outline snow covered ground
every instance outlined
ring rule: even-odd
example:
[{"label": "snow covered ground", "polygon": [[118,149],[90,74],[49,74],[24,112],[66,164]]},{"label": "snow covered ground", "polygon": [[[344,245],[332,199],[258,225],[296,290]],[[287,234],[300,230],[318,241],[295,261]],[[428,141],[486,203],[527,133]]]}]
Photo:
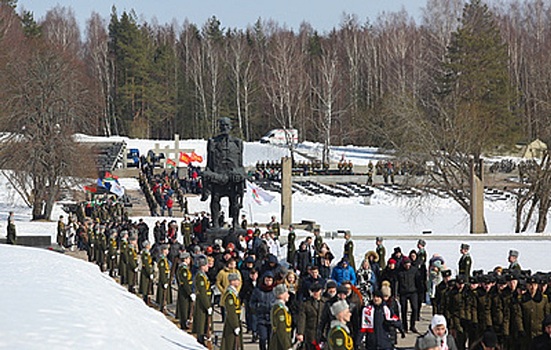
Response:
[{"label": "snow covered ground", "polygon": [[141,299],[130,293],[108,276],[101,273],[95,265],[48,250],[15,246],[0,245],[0,278],[2,285],[0,296],[2,303],[0,310],[0,348],[15,349],[204,349],[192,336],[180,330],[161,313],[145,305]]},{"label": "snow covered ground", "polygon": [[[45,250],[0,245],[0,297],[4,304],[0,311],[0,348],[96,348],[107,345],[111,348],[200,348],[194,339],[185,335],[156,311],[151,309],[99,271],[94,265]],[[532,233],[513,235],[514,221],[514,202],[508,200],[485,203],[485,213],[490,233],[483,242],[468,234],[469,222],[466,213],[451,200],[436,197],[426,199],[421,207],[415,202],[398,198],[386,192],[375,189],[370,205],[363,205],[360,197],[336,198],[323,195],[309,196],[299,193],[293,194],[293,222],[312,220],[321,225],[322,233],[349,229],[355,238],[355,258],[358,264],[366,252],[375,248],[373,236],[384,236],[388,256],[396,245],[406,254],[415,247],[417,239],[425,238],[429,256],[435,253],[442,255],[450,269],[457,270],[460,243],[470,243],[474,269],[488,270],[498,266],[507,266],[507,254],[510,249],[520,250],[520,263],[524,269],[550,271],[551,263],[545,258],[551,250],[551,227],[543,235]],[[4,177],[0,176],[0,236],[6,235],[6,219],[9,211],[15,211],[17,235],[49,235],[55,243],[56,220],[63,211],[56,204],[50,223],[30,223],[31,212]],[[251,222],[268,223],[272,214],[279,218],[280,208],[280,197],[275,193],[276,199],[266,206],[259,206],[246,195],[243,211]],[[288,153],[287,149],[256,143],[245,143],[245,165],[252,166],[259,160],[277,160]],[[339,159],[343,154],[357,164],[364,164],[381,156],[376,149],[349,146],[335,149],[333,157]],[[129,147],[145,152],[157,144],[173,146],[171,142],[125,139]],[[196,150],[198,154],[205,155],[206,140],[181,140],[182,147]],[[192,212],[208,211],[209,202],[200,202],[198,197],[190,198],[189,207]],[[342,256],[343,238],[326,239],[338,259]],[[314,155],[320,145],[304,143],[298,148],[303,152]],[[125,188],[138,189],[137,179],[120,179]],[[144,217],[151,229],[158,217]],[[223,210],[227,213],[227,200],[222,201]],[[300,236],[309,234],[301,231]],[[432,231],[428,235],[422,231]]]}]

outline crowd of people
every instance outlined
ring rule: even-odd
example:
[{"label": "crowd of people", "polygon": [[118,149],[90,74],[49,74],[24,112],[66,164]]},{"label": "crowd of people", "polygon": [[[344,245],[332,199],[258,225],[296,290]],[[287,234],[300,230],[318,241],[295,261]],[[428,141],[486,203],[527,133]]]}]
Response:
[{"label": "crowd of people", "polygon": [[[511,249],[507,268],[497,267],[492,271],[472,271],[473,262],[467,244],[460,245],[462,256],[457,267],[458,273],[455,277],[443,257],[436,254],[429,257],[425,249],[427,243],[422,239],[406,256],[398,246],[387,256],[383,238],[377,237],[373,250],[355,256],[351,234],[346,231],[343,255],[337,259],[316,228],[300,242],[293,227],[288,228],[287,246],[283,248],[279,241],[282,231],[275,217],[261,229],[257,223],[249,225],[243,215],[240,230],[231,230],[227,236],[209,243],[204,231],[213,224],[206,212],[178,221],[157,221],[152,229],[153,243],[149,241],[150,229],[143,219],[135,222],[122,215],[103,220],[94,210],[92,216],[81,221],[75,216],[69,217],[67,223],[60,217],[58,233],[61,240],[69,227],[77,231],[76,237],[86,237],[78,246],[87,251],[89,260],[117,279],[133,293],[140,294],[145,302],[168,314],[167,305],[174,303],[180,327],[197,335],[198,341],[206,345],[211,339],[213,307],[220,307],[224,320],[222,349],[243,348],[242,332],[250,332],[261,350],[288,350],[300,343],[304,349],[394,349],[399,337],[411,332],[417,335],[417,349],[528,349],[549,349],[551,329],[551,275],[523,270],[518,262],[519,252]],[[422,304],[432,305],[433,317],[428,331],[417,329]],[[356,256],[363,256],[357,267]]]}]

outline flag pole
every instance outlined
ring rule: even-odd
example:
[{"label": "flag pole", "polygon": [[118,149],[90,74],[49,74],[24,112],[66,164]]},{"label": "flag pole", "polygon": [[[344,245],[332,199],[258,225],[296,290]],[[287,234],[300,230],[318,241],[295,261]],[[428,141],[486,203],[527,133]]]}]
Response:
[{"label": "flag pole", "polygon": [[250,200],[248,204],[249,210],[249,215],[251,219],[251,223],[254,223],[254,220],[252,211],[252,207],[250,202]]}]

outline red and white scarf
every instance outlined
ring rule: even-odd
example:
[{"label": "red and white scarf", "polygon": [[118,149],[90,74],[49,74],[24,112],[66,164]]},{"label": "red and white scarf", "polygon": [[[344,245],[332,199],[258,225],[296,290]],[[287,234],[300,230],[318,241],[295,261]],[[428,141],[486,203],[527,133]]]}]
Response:
[{"label": "red and white scarf", "polygon": [[[369,305],[363,308],[362,315],[362,323],[361,332],[366,333],[374,333],[374,305]],[[392,315],[390,309],[385,305],[383,305],[383,309],[386,321],[397,321],[400,319],[396,315]]]}]

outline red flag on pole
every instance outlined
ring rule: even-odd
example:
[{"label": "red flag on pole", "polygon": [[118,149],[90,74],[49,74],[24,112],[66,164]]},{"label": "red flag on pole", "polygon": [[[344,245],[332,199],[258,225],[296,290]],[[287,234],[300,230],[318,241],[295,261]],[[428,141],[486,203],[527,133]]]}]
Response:
[{"label": "red flag on pole", "polygon": [[179,161],[187,165],[189,165],[189,164],[191,161],[190,155],[186,154],[188,153],[180,152],[180,156]]},{"label": "red flag on pole", "polygon": [[199,162],[199,163],[203,161],[203,157],[199,155],[193,151],[191,154],[191,161],[195,162]]}]

